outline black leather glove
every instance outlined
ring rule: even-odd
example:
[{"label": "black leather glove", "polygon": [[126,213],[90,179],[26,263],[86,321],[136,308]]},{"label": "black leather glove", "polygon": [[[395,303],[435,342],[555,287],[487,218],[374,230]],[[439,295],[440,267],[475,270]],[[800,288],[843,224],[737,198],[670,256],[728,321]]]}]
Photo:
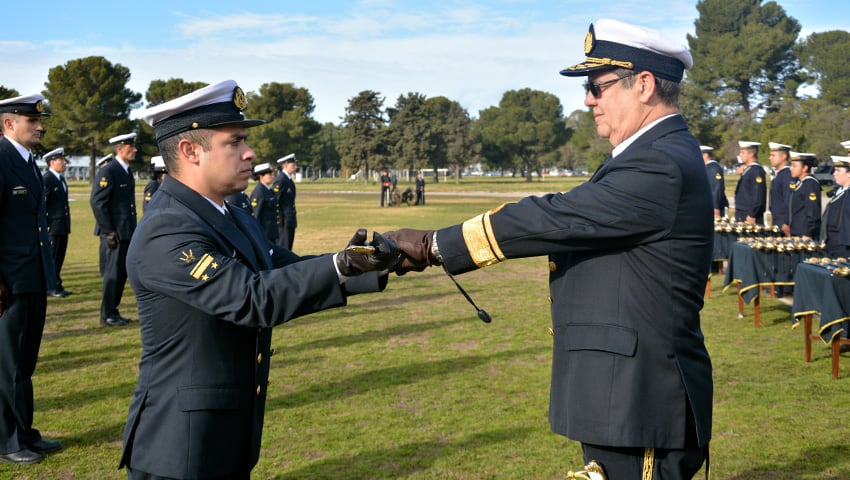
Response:
[{"label": "black leather glove", "polygon": [[442,264],[434,257],[432,250],[434,234],[433,230],[400,229],[395,231],[385,232],[382,236],[393,241],[402,255],[402,259],[395,267],[394,271],[399,275],[403,275],[410,271],[422,272],[426,267]]},{"label": "black leather glove", "polygon": [[[341,275],[348,276],[354,276],[373,271],[383,271],[391,269],[399,258],[399,253],[395,243],[374,231],[372,241],[367,246],[365,229],[358,229],[345,250],[340,251],[336,256],[336,265]],[[366,253],[350,247],[365,246],[371,247],[375,250]]]},{"label": "black leather glove", "polygon": [[11,294],[10,290],[8,286],[5,282],[0,282],[0,316],[8,308],[11,300]]},{"label": "black leather glove", "polygon": [[107,245],[109,249],[115,249],[118,247],[119,241],[119,237],[117,233],[118,232],[110,232],[110,233],[106,235],[106,239]]}]

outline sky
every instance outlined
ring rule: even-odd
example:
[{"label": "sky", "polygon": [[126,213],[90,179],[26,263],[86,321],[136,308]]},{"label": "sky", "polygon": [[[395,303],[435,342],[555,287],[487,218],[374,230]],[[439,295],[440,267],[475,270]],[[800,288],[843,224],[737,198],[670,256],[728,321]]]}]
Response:
[{"label": "sky", "polygon": [[[385,98],[384,106],[393,106],[399,96],[415,91],[428,97],[443,96],[459,102],[475,118],[479,111],[498,104],[505,91],[526,88],[548,92],[560,97],[565,115],[583,107],[582,79],[561,77],[558,70],[583,60],[583,41],[590,23],[600,18],[610,18],[660,29],[671,39],[687,46],[686,34],[693,33],[697,13],[695,0],[637,1],[582,0],[550,1],[514,0],[483,1],[463,0],[406,1],[396,0],[323,1],[247,0],[238,1],[204,0],[109,2],[96,1],[76,2],[44,0],[36,4],[14,1],[3,6],[4,25],[0,32],[0,85],[17,90],[24,95],[43,91],[49,70],[75,59],[98,55],[130,69],[128,88],[143,95],[152,81],[173,78],[211,83],[232,78],[248,93],[269,82],[290,83],[309,90],[315,100],[314,118],[321,122],[340,123],[349,100],[365,89],[376,91]],[[801,22],[801,38],[815,32],[850,29],[850,2],[830,0],[778,0],[787,13]]]}]

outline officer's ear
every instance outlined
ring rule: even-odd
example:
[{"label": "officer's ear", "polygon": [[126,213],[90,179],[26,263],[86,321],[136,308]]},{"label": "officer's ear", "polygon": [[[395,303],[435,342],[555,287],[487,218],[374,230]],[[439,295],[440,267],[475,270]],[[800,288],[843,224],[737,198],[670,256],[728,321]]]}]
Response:
[{"label": "officer's ear", "polygon": [[177,149],[180,157],[185,159],[192,163],[197,164],[200,159],[200,150],[202,150],[202,146],[188,139],[184,138],[178,142]]}]

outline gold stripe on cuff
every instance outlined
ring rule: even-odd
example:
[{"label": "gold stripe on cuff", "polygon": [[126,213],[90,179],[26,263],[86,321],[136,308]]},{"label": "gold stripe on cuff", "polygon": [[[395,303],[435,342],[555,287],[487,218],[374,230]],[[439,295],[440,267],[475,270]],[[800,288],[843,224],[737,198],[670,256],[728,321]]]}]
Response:
[{"label": "gold stripe on cuff", "polygon": [[498,263],[507,259],[499,247],[494,235],[489,212],[475,217],[465,222],[462,226],[462,231],[465,243],[472,259],[476,266],[480,268]]}]

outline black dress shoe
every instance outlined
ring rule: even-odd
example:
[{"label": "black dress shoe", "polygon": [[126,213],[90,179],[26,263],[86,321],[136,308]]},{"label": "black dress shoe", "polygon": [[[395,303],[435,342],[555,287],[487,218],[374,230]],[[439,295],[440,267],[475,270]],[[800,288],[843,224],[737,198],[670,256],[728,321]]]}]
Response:
[{"label": "black dress shoe", "polygon": [[124,324],[128,324],[132,322],[133,320],[129,318],[125,317],[119,315],[118,317]]},{"label": "black dress shoe", "polygon": [[28,445],[29,450],[41,454],[56,452],[60,451],[64,448],[62,444],[58,441],[54,441],[50,440],[40,439],[40,440],[33,442]]},{"label": "black dress shoe", "polygon": [[23,449],[17,452],[6,454],[0,454],[0,461],[19,464],[31,464],[40,462],[43,458],[43,456],[37,453],[27,449]]},{"label": "black dress shoe", "polygon": [[125,325],[126,323],[120,317],[118,318],[109,317],[107,318],[102,318],[101,321],[101,325],[110,327],[121,326]]}]

